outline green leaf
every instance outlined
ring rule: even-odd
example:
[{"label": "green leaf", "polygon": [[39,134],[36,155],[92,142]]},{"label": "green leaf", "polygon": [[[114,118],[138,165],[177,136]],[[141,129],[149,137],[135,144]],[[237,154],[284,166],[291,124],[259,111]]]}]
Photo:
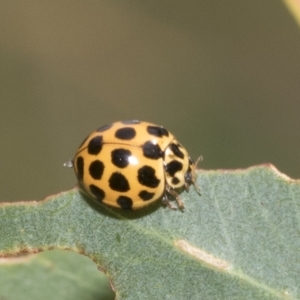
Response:
[{"label": "green leaf", "polygon": [[6,299],[21,300],[28,299],[33,300],[50,299],[77,300],[75,299],[93,300],[100,299],[113,300],[114,296],[109,287],[107,279],[103,273],[99,272],[95,264],[86,257],[77,253],[66,251],[52,250],[33,255],[22,255],[15,258],[0,259],[0,299]]},{"label": "green leaf", "polygon": [[8,204],[0,206],[0,255],[5,256],[23,252],[34,252],[50,249],[69,249],[86,255],[93,259],[109,277],[119,299],[300,299],[300,255],[298,250],[300,243],[299,225],[300,185],[298,181],[294,181],[281,174],[273,166],[257,166],[246,170],[226,171],[199,171],[198,183],[202,191],[201,197],[193,190],[182,195],[186,208],[184,212],[163,208],[160,203],[138,211],[121,211],[98,205],[89,199],[85,198],[75,189],[49,198],[40,202]]}]

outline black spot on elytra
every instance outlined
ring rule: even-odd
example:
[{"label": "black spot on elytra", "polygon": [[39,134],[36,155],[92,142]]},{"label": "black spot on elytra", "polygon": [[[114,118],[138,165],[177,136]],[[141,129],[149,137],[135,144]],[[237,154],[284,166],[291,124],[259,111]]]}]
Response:
[{"label": "black spot on elytra", "polygon": [[126,196],[119,196],[116,201],[117,201],[117,202],[122,209],[128,210],[132,209],[133,202],[132,199]]},{"label": "black spot on elytra", "polygon": [[120,168],[124,168],[128,166],[129,162],[129,157],[131,156],[131,152],[129,150],[120,148],[121,149],[116,149],[111,152],[111,160],[114,165]]},{"label": "black spot on elytra", "polygon": [[109,180],[109,185],[112,190],[122,192],[127,192],[130,188],[129,183],[125,176],[122,174],[118,172],[116,172],[112,174]]},{"label": "black spot on elytra", "polygon": [[89,167],[89,172],[92,178],[96,180],[100,180],[103,174],[104,170],[104,165],[101,161],[97,160],[96,160],[92,162]]},{"label": "black spot on elytra", "polygon": [[170,174],[171,178],[172,177],[174,176],[176,172],[181,171],[183,167],[183,164],[181,162],[174,160],[172,161],[165,166],[165,168],[166,172]]},{"label": "black spot on elytra", "polygon": [[101,189],[95,185],[91,184],[89,187],[91,192],[99,202],[103,202],[101,201],[103,200],[105,196],[105,192]]},{"label": "black spot on elytra", "polygon": [[115,133],[115,137],[122,140],[130,140],[134,138],[136,134],[136,132],[134,128],[130,127],[119,128]]},{"label": "black spot on elytra", "polygon": [[84,170],[84,161],[83,157],[80,156],[76,158],[76,164],[77,174],[76,174],[79,181],[82,181],[83,180]]},{"label": "black spot on elytra", "polygon": [[153,126],[149,125],[147,128],[147,132],[152,135],[159,137],[166,136],[168,137],[169,135],[169,133],[165,128],[157,126]]},{"label": "black spot on elytra", "polygon": [[177,177],[173,177],[172,180],[172,184],[175,185],[179,184],[180,182],[180,181]]},{"label": "black spot on elytra", "polygon": [[88,146],[88,153],[92,155],[96,155],[100,153],[102,149],[103,143],[103,138],[100,134],[100,136],[97,136],[90,140]]},{"label": "black spot on elytra", "polygon": [[184,154],[183,153],[179,148],[180,147],[176,144],[172,143],[173,144],[169,144],[171,145],[169,146],[172,151],[174,154],[176,156],[182,159],[184,158]]},{"label": "black spot on elytra", "polygon": [[145,190],[142,191],[138,194],[141,199],[145,201],[151,200],[155,194],[147,191]]},{"label": "black spot on elytra", "polygon": [[106,131],[112,127],[114,125],[112,124],[109,124],[105,125],[101,127],[96,130],[98,132],[102,132]]},{"label": "black spot on elytra", "polygon": [[154,144],[150,141],[149,141],[145,143],[144,144],[142,147],[144,156],[151,159],[158,159],[162,157],[163,157],[163,152],[159,146],[160,145]]},{"label": "black spot on elytra", "polygon": [[125,121],[120,122],[124,124],[126,125],[134,124],[138,124],[142,123],[138,120],[127,120]]},{"label": "black spot on elytra", "polygon": [[142,166],[138,171],[138,181],[143,185],[151,188],[155,188],[159,185],[160,181],[156,176],[155,174],[155,170],[152,167],[148,166]]}]

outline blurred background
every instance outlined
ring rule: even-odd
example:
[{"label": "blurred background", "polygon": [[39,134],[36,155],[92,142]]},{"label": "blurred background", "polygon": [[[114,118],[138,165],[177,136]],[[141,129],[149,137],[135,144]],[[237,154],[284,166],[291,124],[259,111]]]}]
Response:
[{"label": "blurred background", "polygon": [[129,1],[44,1],[32,0],[28,1],[0,1],[0,159],[1,163],[0,186],[0,201],[40,200],[49,195],[72,188],[76,182],[73,170],[63,167],[63,163],[71,158],[82,141],[91,131],[105,124],[118,120],[137,119],[150,121],[165,126],[180,140],[194,158],[203,155],[204,159],[200,167],[204,169],[225,169],[246,168],[257,164],[272,163],[282,172],[293,178],[300,178],[300,31],[296,22],[281,0],[181,1],[177,0]]}]

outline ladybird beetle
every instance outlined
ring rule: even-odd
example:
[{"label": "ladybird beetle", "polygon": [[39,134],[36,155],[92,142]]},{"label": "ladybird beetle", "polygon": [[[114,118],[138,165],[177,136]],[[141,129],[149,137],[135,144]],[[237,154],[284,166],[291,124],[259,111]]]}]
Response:
[{"label": "ladybird beetle", "polygon": [[176,199],[179,208],[185,208],[178,193],[183,188],[188,189],[191,184],[199,191],[196,185],[195,164],[189,156],[186,150],[175,138],[170,132],[161,126],[136,120],[117,122],[103,126],[89,135],[79,147],[73,160],[65,165],[73,167],[80,187],[89,195],[98,201],[110,206],[126,209],[139,209],[160,199],[171,208],[176,209],[170,204],[168,194]]}]

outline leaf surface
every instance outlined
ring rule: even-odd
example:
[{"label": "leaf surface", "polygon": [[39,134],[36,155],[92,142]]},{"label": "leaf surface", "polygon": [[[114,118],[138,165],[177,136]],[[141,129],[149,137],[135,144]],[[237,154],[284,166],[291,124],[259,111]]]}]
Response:
[{"label": "leaf surface", "polygon": [[192,188],[189,193],[181,194],[186,207],[184,212],[163,208],[159,203],[138,211],[121,211],[98,205],[86,198],[76,189],[50,197],[41,202],[6,204],[0,206],[0,255],[6,256],[22,252],[34,252],[50,249],[69,249],[86,255],[94,260],[108,275],[119,299],[300,299],[300,255],[298,250],[300,243],[299,224],[300,186],[299,181],[292,180],[277,171],[273,166],[264,165],[242,170],[199,171],[198,184],[201,188],[201,197]]},{"label": "leaf surface", "polygon": [[38,254],[21,255],[17,257],[0,259],[0,299],[7,300],[5,299],[22,300],[27,299],[34,300],[47,299],[80,300],[97,300],[101,299],[110,300],[114,300],[114,295],[109,287],[108,281],[104,274],[98,271],[97,266],[90,260],[86,257],[74,252],[54,250],[42,252]]}]

